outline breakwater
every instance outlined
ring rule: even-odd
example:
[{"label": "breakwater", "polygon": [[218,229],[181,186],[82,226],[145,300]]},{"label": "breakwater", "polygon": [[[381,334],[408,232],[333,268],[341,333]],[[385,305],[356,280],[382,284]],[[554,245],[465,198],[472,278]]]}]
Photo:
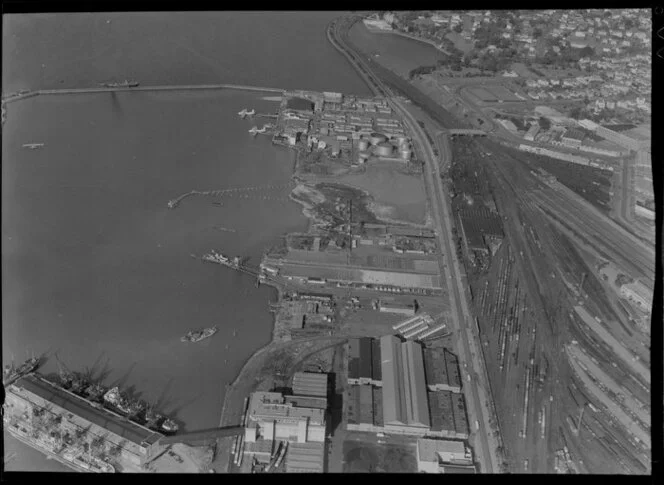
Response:
[{"label": "breakwater", "polygon": [[[196,195],[200,195],[216,197],[227,195],[232,196],[237,193],[240,197],[249,198],[251,193],[254,193],[260,191],[286,189],[290,189],[294,185],[290,182],[286,184],[270,184],[262,186],[244,187],[231,188],[225,189],[204,191],[194,190],[181,195],[178,197],[169,201],[167,206],[171,209],[174,209],[179,205],[181,201],[190,196]],[[267,196],[257,196],[256,198],[267,200],[273,200],[274,198]]]}]

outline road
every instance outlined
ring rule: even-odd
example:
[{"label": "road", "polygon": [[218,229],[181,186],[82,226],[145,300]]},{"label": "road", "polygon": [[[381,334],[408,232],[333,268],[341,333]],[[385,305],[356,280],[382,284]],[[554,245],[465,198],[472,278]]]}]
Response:
[{"label": "road", "polygon": [[[465,295],[461,290],[465,287],[457,258],[451,229],[450,212],[443,189],[438,161],[426,136],[412,115],[404,106],[399,98],[375,76],[361,56],[355,53],[355,60],[360,66],[360,73],[376,93],[385,95],[390,106],[401,116],[413,138],[415,147],[420,150],[425,168],[425,183],[430,200],[437,237],[442,253],[439,262],[444,280],[451,282],[450,301],[456,318],[451,319],[451,324],[460,341],[458,348],[460,361],[469,364],[471,373],[464,368],[467,407],[471,412],[470,424],[476,419],[481,425],[482,430],[469,430],[476,439],[475,450],[477,459],[485,473],[494,473],[498,471],[499,462],[495,452],[498,445],[489,434],[490,427],[489,422],[490,413],[487,404],[491,397],[487,395],[488,379],[478,336],[475,332],[475,326],[467,318],[470,314]],[[451,156],[449,145],[445,142],[440,155],[442,164],[448,164]],[[339,34],[337,23],[334,27],[335,40],[341,44],[342,51],[350,49]]]}]

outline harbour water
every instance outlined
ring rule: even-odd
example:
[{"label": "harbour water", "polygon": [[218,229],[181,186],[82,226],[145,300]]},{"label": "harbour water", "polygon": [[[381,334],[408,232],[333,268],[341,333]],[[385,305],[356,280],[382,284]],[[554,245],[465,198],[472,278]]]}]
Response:
[{"label": "harbour water", "polygon": [[[241,254],[258,263],[262,251],[287,231],[302,230],[307,225],[299,206],[287,200],[284,188],[256,190],[246,197],[188,197],[176,210],[168,210],[167,201],[189,191],[287,184],[293,168],[293,153],[272,146],[268,137],[252,137],[247,131],[254,123],[236,116],[244,106],[268,113],[278,108],[275,102],[261,99],[262,94],[237,91],[182,91],[165,93],[131,92],[65,96],[41,96],[11,104],[3,131],[2,202],[3,364],[24,359],[27,351],[52,354],[43,371],[56,372],[54,353],[72,370],[93,369],[107,385],[118,384],[157,404],[190,431],[217,425],[226,382],[231,382],[247,358],[271,338],[272,321],[267,300],[275,297],[271,288],[255,288],[251,277],[192,259],[190,253],[200,254],[214,248],[228,254]],[[368,94],[368,90],[342,56],[326,43],[325,25],[339,13],[199,13],[179,14],[73,14],[4,18],[3,93],[26,89],[87,86],[112,79],[136,79],[146,84],[223,82]],[[7,453],[18,453],[5,469],[55,470],[64,468],[5,435]],[[189,328],[219,325],[216,336],[193,345],[179,342]],[[40,150],[25,150],[22,143],[45,143]],[[222,225],[236,232],[215,230]]]}]

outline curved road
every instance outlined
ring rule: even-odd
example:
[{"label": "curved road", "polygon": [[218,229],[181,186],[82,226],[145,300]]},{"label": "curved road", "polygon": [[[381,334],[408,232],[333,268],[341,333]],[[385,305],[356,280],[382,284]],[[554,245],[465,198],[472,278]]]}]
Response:
[{"label": "curved road", "polygon": [[[489,410],[486,404],[490,401],[487,393],[488,381],[482,352],[477,341],[479,337],[473,332],[474,327],[467,318],[470,314],[465,296],[461,290],[464,286],[451,231],[450,212],[443,189],[437,160],[425,134],[416,121],[390,89],[372,74],[369,67],[357,53],[353,56],[347,53],[352,51],[344,42],[338,30],[338,20],[327,30],[330,41],[345,54],[375,92],[385,95],[389,104],[404,120],[415,141],[415,146],[421,149],[425,168],[425,181],[431,198],[435,226],[440,247],[445,248],[439,262],[442,274],[450,287],[450,303],[455,312],[454,329],[460,341],[458,348],[460,360],[469,366],[471,373],[465,367],[462,371],[466,377],[466,390],[465,395],[471,416],[480,423],[481,430],[477,430],[471,417],[471,431],[476,437],[475,455],[482,466],[482,473],[497,473],[499,462],[495,453],[498,444],[489,434]],[[441,152],[441,163],[449,164],[450,148],[445,144],[445,150]],[[352,62],[351,57],[357,62],[359,66]],[[470,379],[473,385],[467,385]]]}]

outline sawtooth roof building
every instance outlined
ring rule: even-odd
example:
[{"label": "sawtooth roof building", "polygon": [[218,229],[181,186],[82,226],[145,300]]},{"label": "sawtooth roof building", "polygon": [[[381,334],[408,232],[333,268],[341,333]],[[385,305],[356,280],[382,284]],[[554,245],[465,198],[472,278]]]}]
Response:
[{"label": "sawtooth roof building", "polygon": [[427,391],[421,346],[413,341],[401,342],[399,338],[389,335],[381,338],[381,368],[383,380],[383,417],[385,429],[399,433],[410,434],[424,434],[430,427],[430,419],[427,398]]}]

